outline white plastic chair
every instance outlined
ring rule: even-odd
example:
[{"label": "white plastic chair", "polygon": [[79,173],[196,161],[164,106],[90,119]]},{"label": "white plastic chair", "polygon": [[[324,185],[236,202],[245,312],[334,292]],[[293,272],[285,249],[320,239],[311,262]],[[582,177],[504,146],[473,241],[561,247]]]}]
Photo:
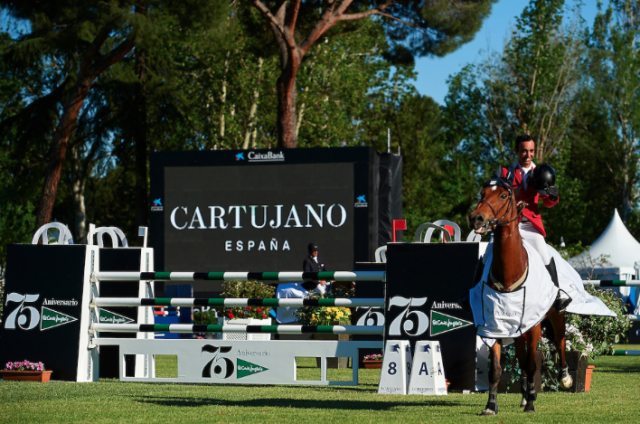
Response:
[{"label": "white plastic chair", "polygon": [[[54,244],[62,244],[73,245],[73,238],[70,231],[67,226],[61,223],[57,222],[53,222],[44,225],[38,229],[32,239],[32,244],[38,244],[38,239],[41,238],[43,245]],[[56,242],[49,243],[49,230],[58,230],[58,238]]]},{"label": "white plastic chair", "polygon": [[386,245],[380,247],[376,249],[375,254],[375,262],[378,263],[386,263],[386,255],[387,247]]},{"label": "white plastic chair", "polygon": [[451,221],[442,219],[444,220],[440,220],[434,221],[434,224],[440,226],[444,227],[446,225],[452,227],[454,232],[453,236],[454,240],[452,241],[456,242],[460,242],[461,240],[461,230],[459,226],[455,223]]},{"label": "white plastic chair", "polygon": [[119,228],[115,227],[101,227],[94,229],[90,229],[87,239],[89,245],[94,246],[94,235],[97,236],[98,246],[103,249],[104,245],[104,234],[108,235],[111,239],[113,247],[118,247],[120,243],[122,247],[126,248],[129,247],[127,239],[125,235]]},{"label": "white plastic chair", "polygon": [[[414,236],[415,242],[419,242],[430,243],[431,237],[434,230],[440,230],[445,238],[446,242],[451,242],[451,237],[448,231],[444,228],[432,223],[427,222],[420,225],[417,229]],[[426,230],[426,233],[424,239],[422,239],[422,232]]]}]

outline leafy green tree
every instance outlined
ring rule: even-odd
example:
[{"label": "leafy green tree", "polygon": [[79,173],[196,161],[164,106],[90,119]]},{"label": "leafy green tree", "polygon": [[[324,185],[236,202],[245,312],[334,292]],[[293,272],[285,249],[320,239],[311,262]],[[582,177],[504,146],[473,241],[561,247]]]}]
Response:
[{"label": "leafy green tree", "polygon": [[640,40],[640,6],[636,1],[624,0],[611,0],[607,9],[597,15],[592,31],[589,35],[589,74],[595,94],[595,100],[602,110],[607,123],[613,130],[606,139],[602,139],[597,150],[605,165],[602,170],[610,174],[619,194],[620,211],[623,222],[628,222],[638,199],[638,183],[640,179],[638,168],[640,157],[638,151],[640,132],[640,94],[637,89],[640,84],[640,74],[638,70],[640,63],[640,50],[638,44]]},{"label": "leafy green tree", "polygon": [[514,141],[517,135],[529,132],[536,142],[536,162],[552,162],[559,176],[558,185],[562,194],[562,203],[569,199],[569,194],[575,191],[574,180],[563,174],[570,159],[571,149],[569,134],[576,117],[577,97],[583,77],[580,66],[584,57],[584,45],[578,33],[580,29],[578,16],[565,27],[563,23],[564,0],[532,0],[517,20],[515,29],[503,52],[491,54],[479,65],[469,65],[449,80],[449,91],[444,112],[444,136],[449,150],[446,157],[455,158],[459,161],[460,184],[452,184],[457,190],[460,210],[469,210],[476,205],[478,189],[498,166],[514,162]]},{"label": "leafy green tree", "polygon": [[49,91],[36,99],[11,121],[23,121],[36,118],[45,110],[59,104],[61,108],[61,113],[51,141],[50,158],[39,203],[36,225],[41,225],[50,221],[67,148],[78,118],[95,80],[109,68],[130,53],[137,43],[144,48],[145,43],[151,44],[170,41],[163,35],[179,31],[175,26],[180,26],[184,30],[200,23],[214,23],[224,16],[225,4],[212,0],[207,2],[193,1],[159,0],[146,3],[109,0],[92,5],[76,0],[66,0],[53,3],[27,0],[18,2],[8,0],[0,2],[0,6],[13,17],[28,23],[31,32],[22,36],[6,49],[2,59],[17,67],[32,69],[53,64],[57,79]]},{"label": "leafy green tree", "polygon": [[391,52],[395,60],[400,62],[414,55],[445,55],[473,37],[480,27],[483,19],[489,14],[493,0],[462,0],[454,2],[446,0],[415,0],[393,1],[378,0],[358,1],[350,0],[334,1],[268,0],[245,0],[261,13],[264,20],[268,23],[277,45],[280,61],[280,75],[277,81],[277,122],[278,144],[282,147],[296,147],[298,143],[296,134],[297,102],[298,89],[296,81],[304,58],[318,40],[330,31],[336,32],[342,30],[335,25],[341,22],[348,27],[348,22],[375,17],[383,22],[391,47]]},{"label": "leafy green tree", "polygon": [[[8,245],[14,243],[29,243],[33,232],[35,207],[37,203],[37,192],[41,182],[41,175],[37,170],[47,161],[42,149],[46,149],[46,141],[39,143],[37,137],[33,143],[15,143],[19,129],[15,127],[0,127],[0,198],[2,199],[3,211],[0,215],[0,263],[0,274],[4,273]],[[43,80],[46,72],[16,70],[8,62],[0,60],[0,122],[4,122],[28,104],[31,94],[37,95],[40,91],[46,89],[46,84]],[[12,22],[6,20],[7,27],[0,29],[0,55],[13,44],[11,34],[17,31]],[[55,125],[55,117],[51,115],[44,116],[41,125],[50,129]],[[45,140],[42,128],[32,128],[31,134],[42,136],[41,140]]]}]

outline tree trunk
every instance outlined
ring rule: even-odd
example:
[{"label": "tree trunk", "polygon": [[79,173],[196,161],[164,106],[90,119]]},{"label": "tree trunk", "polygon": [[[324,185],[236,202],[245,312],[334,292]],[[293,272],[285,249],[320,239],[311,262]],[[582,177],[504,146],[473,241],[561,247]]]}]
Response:
[{"label": "tree trunk", "polygon": [[146,63],[146,51],[136,49],[135,68],[138,81],[136,88],[134,110],[134,121],[135,159],[135,185],[136,207],[136,226],[148,226],[148,213],[150,205],[148,200],[147,161],[148,144],[147,107]]},{"label": "tree trunk", "polygon": [[135,33],[132,34],[119,45],[108,53],[103,55],[99,54],[100,49],[112,31],[111,26],[104,26],[99,32],[89,47],[85,50],[76,83],[69,93],[63,108],[62,116],[54,133],[50,161],[46,173],[36,219],[36,229],[47,223],[51,220],[53,207],[69,140],[83,104],[91,88],[93,82],[104,70],[124,57],[132,50],[135,44]]},{"label": "tree trunk", "polygon": [[225,136],[225,114],[224,107],[226,103],[227,91],[227,75],[229,66],[230,54],[229,50],[226,55],[224,67],[224,71],[222,85],[222,91],[220,99],[222,107],[221,106],[220,123],[220,130],[219,134],[221,139],[220,141],[221,143]]},{"label": "tree trunk", "polygon": [[622,201],[621,218],[624,224],[627,224],[631,214],[632,206],[632,188],[630,183],[628,162],[625,157],[623,165],[622,197]]},{"label": "tree trunk", "polygon": [[296,122],[296,75],[289,71],[285,70],[277,81],[278,103],[277,119],[278,139],[278,145],[282,148],[293,148],[297,147]]},{"label": "tree trunk", "polygon": [[[256,121],[256,117],[259,97],[259,88],[261,81],[261,76],[262,68],[264,60],[261,56],[258,60],[257,78],[257,82],[254,87],[252,100],[247,127],[245,131],[244,142],[242,148],[244,150],[248,149],[253,134],[255,134]],[[255,147],[255,136],[253,137],[254,141],[252,147]]]},{"label": "tree trunk", "polygon": [[65,157],[69,139],[76,122],[82,106],[88,94],[94,78],[90,77],[86,77],[77,82],[64,105],[63,114],[55,131],[53,141],[53,146],[49,163],[46,173],[36,221],[36,230],[51,221],[53,208],[56,196],[62,168]]},{"label": "tree trunk", "polygon": [[80,152],[80,146],[78,145],[72,148],[73,164],[73,195],[75,222],[75,239],[77,244],[87,244],[86,233],[86,216],[85,195],[84,197],[87,175],[87,174]]}]

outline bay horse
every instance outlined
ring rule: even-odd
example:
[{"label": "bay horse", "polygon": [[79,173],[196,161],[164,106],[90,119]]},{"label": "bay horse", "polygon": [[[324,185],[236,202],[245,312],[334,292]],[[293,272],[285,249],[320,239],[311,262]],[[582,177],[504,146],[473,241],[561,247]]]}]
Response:
[{"label": "bay horse", "polygon": [[[522,282],[528,267],[528,254],[524,247],[518,226],[519,216],[526,205],[522,202],[516,204],[516,194],[507,179],[493,177],[484,187],[481,193],[481,199],[478,205],[468,218],[470,227],[478,234],[484,234],[490,231],[494,231],[493,250],[493,258],[489,283],[493,289],[502,292],[509,292]],[[521,381],[521,389],[523,396],[521,403],[525,412],[535,412],[534,402],[537,398],[534,377],[536,370],[536,358],[537,345],[541,335],[541,326],[540,322],[527,331],[524,337],[515,338],[515,349],[522,375]],[[565,317],[552,306],[546,313],[554,332],[554,344],[560,355],[561,369],[558,376],[560,386],[565,389],[570,388],[573,382],[567,367],[565,357]],[[498,413],[497,392],[502,370],[500,363],[502,340],[498,339],[490,349],[490,363],[489,378],[490,386],[488,403],[480,415],[494,415]]]}]

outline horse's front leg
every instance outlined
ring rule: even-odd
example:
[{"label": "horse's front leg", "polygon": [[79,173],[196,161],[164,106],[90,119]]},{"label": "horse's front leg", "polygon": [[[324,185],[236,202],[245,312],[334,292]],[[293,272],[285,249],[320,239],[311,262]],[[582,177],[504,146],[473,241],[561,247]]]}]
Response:
[{"label": "horse's front leg", "polygon": [[522,398],[520,407],[526,406],[527,402],[527,382],[528,374],[527,372],[528,362],[526,354],[526,346],[525,341],[523,337],[519,337],[514,341],[516,357],[517,357],[520,369],[522,374],[520,379],[520,383]]},{"label": "horse's front leg", "polygon": [[554,344],[559,355],[560,359],[560,369],[558,373],[558,380],[560,387],[566,390],[571,388],[573,384],[573,380],[569,372],[565,357],[566,344],[565,331],[565,315],[558,313],[554,307],[548,312],[547,317],[551,323],[554,333]]},{"label": "horse's front leg", "polygon": [[500,364],[501,352],[501,340],[496,340],[495,344],[490,349],[490,358],[491,360],[489,374],[489,381],[490,385],[488,402],[485,408],[481,413],[481,415],[496,415],[498,412],[497,396],[498,386],[502,373],[502,369]]},{"label": "horse's front leg", "polygon": [[526,395],[527,401],[523,412],[535,412],[534,402],[537,398],[537,394],[534,377],[536,372],[537,365],[536,364],[536,358],[537,346],[541,336],[541,326],[538,324],[527,332],[527,338],[526,342],[527,346],[527,351],[526,355],[527,359],[527,374],[530,378],[527,379]]}]

